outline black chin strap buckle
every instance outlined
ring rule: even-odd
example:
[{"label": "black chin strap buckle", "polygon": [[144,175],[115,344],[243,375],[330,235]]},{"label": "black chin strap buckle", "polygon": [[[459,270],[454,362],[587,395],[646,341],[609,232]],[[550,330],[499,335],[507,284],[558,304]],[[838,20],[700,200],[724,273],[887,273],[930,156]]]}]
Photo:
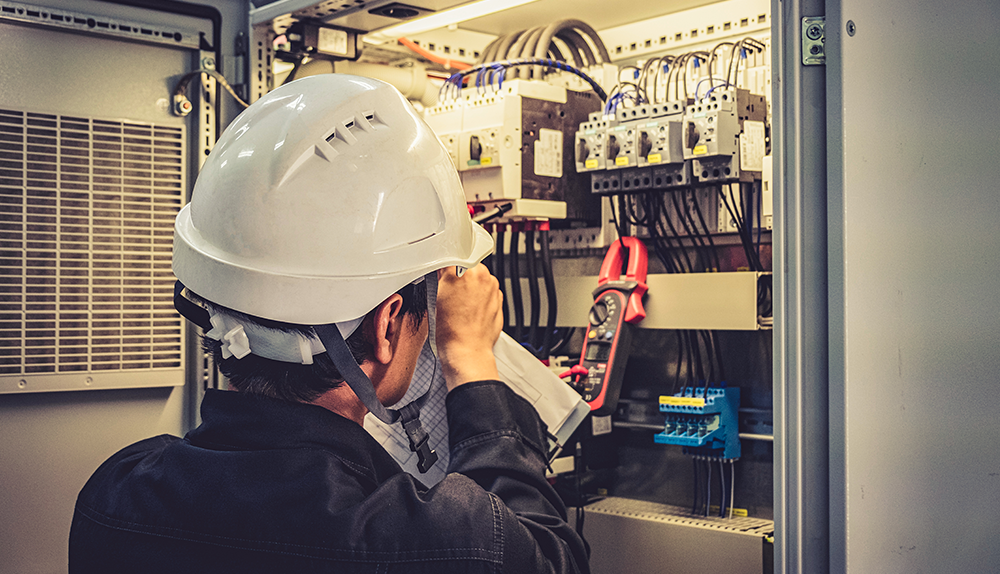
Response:
[{"label": "black chin strap buckle", "polygon": [[418,469],[421,473],[425,473],[439,460],[436,452],[429,447],[429,436],[423,427],[419,419],[419,409],[412,403],[400,409],[401,422],[409,440],[409,448],[418,455]]}]

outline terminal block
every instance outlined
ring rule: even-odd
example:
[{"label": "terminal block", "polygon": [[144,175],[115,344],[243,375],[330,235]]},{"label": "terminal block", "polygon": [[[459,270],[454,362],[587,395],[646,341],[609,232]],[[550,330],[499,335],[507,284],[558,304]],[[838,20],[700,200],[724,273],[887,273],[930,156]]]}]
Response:
[{"label": "terminal block", "polygon": [[740,394],[739,388],[687,388],[677,395],[660,397],[659,410],[666,414],[664,431],[654,436],[655,443],[684,446],[684,454],[726,460],[738,459],[742,453],[738,433],[738,413]]},{"label": "terminal block", "polygon": [[750,94],[748,90],[734,88],[716,89],[701,100],[687,106],[684,116],[684,158],[690,160],[694,179],[700,183],[716,183],[749,182],[761,179],[762,165],[767,146],[766,125],[767,104],[764,96]]}]

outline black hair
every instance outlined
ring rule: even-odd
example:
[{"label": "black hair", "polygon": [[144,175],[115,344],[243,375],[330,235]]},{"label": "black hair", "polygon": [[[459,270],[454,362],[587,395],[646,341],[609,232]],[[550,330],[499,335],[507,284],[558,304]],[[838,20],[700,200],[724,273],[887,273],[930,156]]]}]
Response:
[{"label": "black hair", "polygon": [[[224,359],[220,342],[202,334],[202,349],[211,355],[214,363],[232,387],[243,393],[280,399],[295,402],[311,402],[327,391],[338,387],[345,381],[326,353],[315,355],[311,365],[278,361],[250,354],[238,360],[234,355]],[[211,311],[224,313],[238,319],[242,322],[283,332],[316,337],[311,326],[279,322],[249,315],[233,310],[196,296]],[[422,282],[415,285],[409,283],[397,292],[402,298],[400,314],[409,318],[413,329],[418,329],[427,310],[426,283]],[[373,350],[374,316],[377,308],[368,313],[354,332],[346,340],[347,345],[359,365],[371,357]]]}]

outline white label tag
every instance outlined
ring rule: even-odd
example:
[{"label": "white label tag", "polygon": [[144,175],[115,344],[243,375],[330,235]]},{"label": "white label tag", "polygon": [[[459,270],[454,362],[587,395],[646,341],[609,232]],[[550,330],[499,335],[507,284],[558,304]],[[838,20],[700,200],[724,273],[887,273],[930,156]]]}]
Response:
[{"label": "white label tag", "polygon": [[739,138],[740,146],[740,169],[743,171],[762,171],[763,167],[763,160],[765,149],[765,134],[764,123],[760,121],[754,121],[746,120],[743,125],[743,133],[741,133]]},{"label": "white label tag", "polygon": [[348,52],[347,42],[348,36],[347,32],[328,28],[319,28],[318,33],[318,42],[317,51],[324,53],[347,56]]},{"label": "white label tag", "polygon": [[561,178],[563,174],[562,166],[563,136],[562,131],[542,128],[539,132],[539,139],[534,142],[534,171],[535,175]]},{"label": "white label tag", "polygon": [[606,416],[592,416],[592,436],[598,436],[611,433],[612,429],[611,415]]}]

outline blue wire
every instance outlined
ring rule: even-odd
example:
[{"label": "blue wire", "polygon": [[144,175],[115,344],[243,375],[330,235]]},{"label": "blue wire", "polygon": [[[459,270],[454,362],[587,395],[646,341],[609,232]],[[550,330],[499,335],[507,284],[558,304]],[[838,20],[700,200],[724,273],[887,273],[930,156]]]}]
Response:
[{"label": "blue wire", "polygon": [[720,88],[721,87],[730,87],[732,86],[728,82],[724,82],[720,84],[715,86],[714,86],[709,90],[706,93],[703,97],[702,100],[707,99],[710,94],[716,89]]}]

